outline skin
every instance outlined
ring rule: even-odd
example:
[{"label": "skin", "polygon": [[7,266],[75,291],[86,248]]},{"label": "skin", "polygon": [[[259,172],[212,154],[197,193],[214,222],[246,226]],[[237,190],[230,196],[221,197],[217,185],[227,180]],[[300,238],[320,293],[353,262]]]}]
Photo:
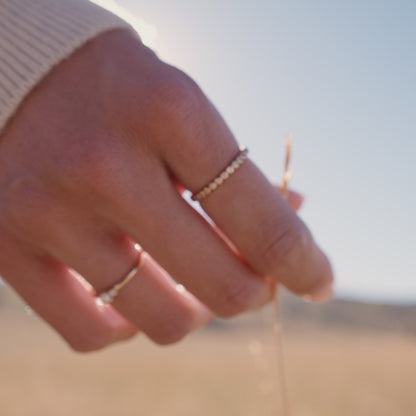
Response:
[{"label": "skin", "polygon": [[[81,48],[57,67],[32,91],[2,134],[0,144],[0,273],[25,301],[77,351],[95,350],[142,332],[159,344],[172,344],[211,320],[213,316],[230,317],[261,306],[273,299],[277,281],[300,295],[323,301],[331,296],[333,276],[329,262],[295,212],[304,198],[291,190],[288,204],[249,159],[217,190],[200,203],[213,222],[212,226],[184,201],[180,194],[184,188],[196,192],[212,180],[238,153],[238,144],[222,118],[197,85],[186,74],[163,62],[133,34],[124,30],[115,30],[99,36]],[[121,292],[111,306],[96,302],[95,294],[111,288],[134,266],[140,256],[138,274]],[[141,257],[134,247],[136,241],[145,250]],[[175,281],[183,284],[186,290],[178,290]]]}]

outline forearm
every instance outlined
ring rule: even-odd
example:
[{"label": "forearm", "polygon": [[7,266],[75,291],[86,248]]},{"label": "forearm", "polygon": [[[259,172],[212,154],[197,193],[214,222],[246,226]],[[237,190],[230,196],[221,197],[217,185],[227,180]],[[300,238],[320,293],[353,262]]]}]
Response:
[{"label": "forearm", "polygon": [[86,42],[99,34],[113,29],[130,27],[127,23],[115,15],[86,0],[0,0],[0,135],[8,121],[13,115],[29,92],[40,82],[51,69]]}]

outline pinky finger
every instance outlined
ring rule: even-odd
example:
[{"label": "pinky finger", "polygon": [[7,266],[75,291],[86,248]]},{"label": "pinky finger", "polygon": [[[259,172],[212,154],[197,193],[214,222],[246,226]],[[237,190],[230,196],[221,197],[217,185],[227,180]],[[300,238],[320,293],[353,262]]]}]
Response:
[{"label": "pinky finger", "polygon": [[100,349],[112,343],[132,337],[137,333],[137,329],[113,308],[96,302],[93,292],[89,286],[75,273],[62,264],[53,259],[45,259],[23,252],[17,248],[10,254],[10,241],[8,241],[7,248],[13,261],[5,261],[5,247],[1,243],[1,273],[3,277],[36,313],[54,328],[75,351],[86,352]]},{"label": "pinky finger", "polygon": [[[305,197],[301,194],[295,191],[289,189],[288,192],[287,201],[292,208],[296,211],[298,211],[301,207],[302,206],[305,199]],[[278,190],[281,194],[282,193],[282,189],[280,185],[274,187]]]}]

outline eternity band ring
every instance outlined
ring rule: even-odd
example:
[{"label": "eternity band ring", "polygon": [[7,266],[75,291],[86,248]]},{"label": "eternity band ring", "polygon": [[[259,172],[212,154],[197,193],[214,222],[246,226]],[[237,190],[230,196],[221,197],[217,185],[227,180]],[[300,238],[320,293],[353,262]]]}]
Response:
[{"label": "eternity band ring", "polygon": [[194,193],[190,198],[195,201],[200,201],[205,198],[212,193],[226,181],[230,176],[234,174],[247,158],[248,153],[248,149],[245,147],[241,147],[238,156],[216,177],[205,186],[201,190]]}]

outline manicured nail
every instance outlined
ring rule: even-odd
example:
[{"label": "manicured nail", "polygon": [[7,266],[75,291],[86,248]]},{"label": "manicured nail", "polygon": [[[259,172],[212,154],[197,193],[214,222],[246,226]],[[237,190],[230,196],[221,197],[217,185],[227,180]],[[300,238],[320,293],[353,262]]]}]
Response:
[{"label": "manicured nail", "polygon": [[196,300],[186,289],[182,284],[177,284],[175,288],[177,292],[188,298],[191,302],[195,303],[196,312],[193,323],[190,330],[195,330],[205,325],[211,321],[215,317],[212,311],[204,305]]},{"label": "manicured nail", "polygon": [[321,303],[325,302],[329,300],[333,297],[335,292],[334,290],[334,286],[333,282],[330,283],[305,296],[304,295],[303,299],[308,302]]},{"label": "manicured nail", "polygon": [[208,309],[209,308],[202,307],[198,315],[195,319],[192,326],[192,330],[195,330],[200,328],[204,326],[210,322],[214,317],[214,316],[213,312]]}]

